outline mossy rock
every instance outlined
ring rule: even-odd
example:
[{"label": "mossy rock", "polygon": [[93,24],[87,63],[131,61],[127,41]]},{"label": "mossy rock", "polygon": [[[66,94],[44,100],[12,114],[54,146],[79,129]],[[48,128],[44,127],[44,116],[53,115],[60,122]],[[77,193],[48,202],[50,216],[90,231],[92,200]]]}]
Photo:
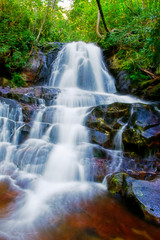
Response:
[{"label": "mossy rock", "polygon": [[123,188],[124,182],[124,178],[126,174],[127,173],[120,172],[118,173],[116,173],[111,175],[107,177],[107,183],[109,192],[113,194],[122,194],[123,196]]},{"label": "mossy rock", "polygon": [[102,132],[106,132],[104,131],[110,132],[115,129],[120,129],[124,123],[125,122],[127,122],[129,118],[131,105],[130,104],[120,103],[112,103],[114,104],[104,105],[98,106],[93,108],[89,114],[86,119],[86,125],[91,128],[97,130],[101,131]]},{"label": "mossy rock", "polygon": [[155,149],[156,150],[160,148],[160,114],[158,110],[156,110],[157,106],[155,105],[150,105],[138,103],[133,105],[132,114],[126,128],[125,129],[122,136],[122,139],[125,151],[134,151],[138,153],[142,156],[147,153],[151,150]]},{"label": "mossy rock", "polygon": [[128,205],[131,209],[133,211],[142,217],[146,220],[152,223],[160,225],[160,210],[159,206],[160,200],[160,177],[157,177],[152,180],[148,181],[144,180],[138,180],[134,178],[131,177],[125,173],[119,172],[121,173],[115,173],[110,176],[107,178],[108,190],[113,194],[120,194],[122,198]]}]

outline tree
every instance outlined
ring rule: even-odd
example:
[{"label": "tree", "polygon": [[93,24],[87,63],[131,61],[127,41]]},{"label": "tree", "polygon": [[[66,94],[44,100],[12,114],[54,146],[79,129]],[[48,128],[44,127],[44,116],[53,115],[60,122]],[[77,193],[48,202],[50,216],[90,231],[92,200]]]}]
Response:
[{"label": "tree", "polygon": [[96,0],[100,14],[100,16],[101,16],[104,27],[107,33],[109,33],[109,31],[106,24],[104,16],[101,5],[100,0]]},{"label": "tree", "polygon": [[[51,1],[52,0],[48,0],[48,2],[45,13],[43,19],[42,23],[40,27],[39,32],[36,39],[37,43],[39,40],[39,38],[43,28],[46,18],[50,5]],[[54,2],[56,2],[55,0]]]}]

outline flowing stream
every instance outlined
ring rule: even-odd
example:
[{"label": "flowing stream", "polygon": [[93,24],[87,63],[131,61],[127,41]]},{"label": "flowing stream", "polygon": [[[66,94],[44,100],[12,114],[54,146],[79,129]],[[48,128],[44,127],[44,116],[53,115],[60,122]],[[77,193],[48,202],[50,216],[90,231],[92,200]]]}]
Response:
[{"label": "flowing stream", "polygon": [[[57,88],[61,90],[55,101],[46,106],[42,100],[38,110],[28,139],[23,143],[18,146],[19,131],[23,125],[21,108],[17,108],[16,112],[12,112],[10,105],[6,103],[0,103],[0,125],[1,129],[0,138],[0,160],[1,164],[0,169],[0,182],[7,181],[17,192],[23,189],[22,193],[5,213],[0,215],[0,239],[18,240],[25,239],[53,239],[48,237],[44,238],[37,237],[37,229],[43,228],[45,224],[49,227],[51,220],[56,225],[57,219],[71,212],[82,202],[89,201],[93,198],[105,193],[106,189],[105,185],[93,182],[93,173],[91,168],[93,155],[93,145],[89,140],[89,131],[85,124],[85,119],[91,108],[94,106],[116,102],[123,102],[132,103],[140,101],[130,96],[121,96],[116,94],[114,79],[109,73],[103,62],[101,51],[98,47],[93,44],[88,44],[81,42],[74,42],[65,45],[58,55],[57,59],[52,65],[52,70],[47,88]],[[112,165],[110,170],[111,172],[118,171],[121,165],[122,161],[121,151],[122,147],[121,138],[125,125],[119,131],[114,139],[115,147],[113,156],[115,160]],[[77,238],[78,239],[93,239],[91,238]]]}]

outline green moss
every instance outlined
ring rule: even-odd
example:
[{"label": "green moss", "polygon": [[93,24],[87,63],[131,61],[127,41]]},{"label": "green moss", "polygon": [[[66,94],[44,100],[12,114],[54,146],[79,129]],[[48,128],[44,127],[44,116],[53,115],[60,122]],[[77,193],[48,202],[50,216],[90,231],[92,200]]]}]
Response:
[{"label": "green moss", "polygon": [[151,91],[152,94],[158,96],[160,95],[160,83],[154,87]]}]

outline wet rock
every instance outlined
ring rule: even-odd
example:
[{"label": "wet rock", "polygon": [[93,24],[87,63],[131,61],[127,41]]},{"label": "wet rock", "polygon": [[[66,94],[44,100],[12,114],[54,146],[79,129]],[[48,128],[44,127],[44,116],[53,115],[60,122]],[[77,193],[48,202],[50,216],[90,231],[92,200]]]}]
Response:
[{"label": "wet rock", "polygon": [[119,103],[113,103],[113,104],[97,106],[98,107],[93,108],[89,114],[86,119],[86,125],[91,129],[91,141],[107,148],[111,148],[113,144],[113,140],[116,133],[124,124],[125,123],[129,120],[131,104]]},{"label": "wet rock", "polygon": [[[44,108],[44,104],[47,106],[53,105],[60,91],[58,88],[54,88],[42,87],[38,86],[40,87],[17,88],[11,89],[8,88],[4,89],[0,88],[0,95],[3,97],[0,97],[1,102],[6,104],[6,113],[9,115],[5,116],[9,118],[12,120],[8,120],[8,126],[10,130],[10,138],[12,138],[15,130],[16,129],[20,128],[19,131],[18,143],[23,143],[28,137],[30,133],[31,127],[38,111],[40,109]],[[50,108],[47,108],[47,111],[44,111],[43,120],[48,123],[52,123],[53,117],[55,110],[54,106]],[[43,134],[45,131],[49,126],[48,124],[43,124],[41,133],[42,132]],[[3,125],[3,119],[1,119],[2,127]]]},{"label": "wet rock", "polygon": [[152,180],[148,181],[144,180],[135,180],[137,179],[131,177],[125,173],[115,173],[108,177],[107,181],[108,185],[108,189],[111,193],[116,194],[114,193],[119,193],[124,200],[128,203],[129,207],[138,214],[144,217],[146,220],[156,224],[160,225],[160,210],[159,206],[160,200],[160,177],[157,177]]},{"label": "wet rock", "polygon": [[105,150],[104,148],[99,146],[100,145],[94,145],[93,148],[93,156],[96,158],[106,158],[107,156],[106,148]]},{"label": "wet rock", "polygon": [[154,105],[140,104],[139,102],[138,104],[134,104],[133,109],[132,115],[130,119],[129,125],[133,126],[137,128],[139,128],[139,130],[145,130],[158,125],[160,124],[160,113],[156,110]]},{"label": "wet rock", "polygon": [[126,192],[126,198],[132,201],[132,199],[133,199],[144,215],[145,219],[158,224],[160,225],[160,210],[159,206],[160,200],[160,178],[156,178],[155,180],[149,181],[137,180],[126,178],[126,183],[128,187],[127,191]]},{"label": "wet rock", "polygon": [[101,146],[105,147],[108,145],[108,141],[110,140],[109,136],[110,138],[109,134],[100,132],[101,131],[91,130],[90,133],[90,141],[93,143],[99,144]]},{"label": "wet rock", "polygon": [[119,119],[123,122],[126,122],[128,120],[130,113],[130,109],[131,105],[130,104],[120,103],[112,103],[114,104],[110,104],[107,108],[107,110],[105,116],[105,121],[112,126],[114,126],[115,122]]},{"label": "wet rock", "polygon": [[[58,94],[60,93],[60,89],[56,88],[51,88],[37,86],[37,87],[16,88],[10,89],[8,87],[6,91],[3,91],[5,90],[0,88],[0,94],[3,98],[4,99],[11,98],[3,101],[12,101],[12,106],[14,103],[14,101],[15,100],[18,102],[21,103],[30,104],[38,106],[44,103],[48,106],[54,103],[55,99],[56,99]],[[9,99],[14,99],[14,100],[11,100]]]},{"label": "wet rock", "polygon": [[122,71],[119,72],[116,79],[116,87],[119,93],[125,94],[129,94],[131,91],[131,86],[130,79],[129,79],[127,74],[126,72],[122,70]]},{"label": "wet rock", "polygon": [[120,103],[112,103],[114,104],[104,105],[98,106],[94,108],[93,109],[88,116],[86,120],[87,127],[88,126],[92,128],[102,129],[103,130],[110,131],[114,128],[116,129],[121,127],[123,122],[126,122],[129,118],[131,105],[130,104]]},{"label": "wet rock", "polygon": [[[41,76],[40,80],[42,80],[42,78],[46,78],[47,76],[47,67],[45,66],[46,61],[46,57],[44,53],[42,51],[38,50],[38,52],[36,52],[34,51],[30,59],[28,64],[27,65],[24,69],[22,74],[28,84],[30,83],[31,84],[35,83],[37,80],[37,76]],[[44,70],[45,68],[45,72]]]},{"label": "wet rock", "polygon": [[137,152],[142,155],[146,154],[149,149],[158,149],[160,146],[160,140],[159,142],[160,136],[160,114],[157,110],[156,112],[155,106],[147,105],[138,103],[140,104],[134,104],[132,114],[125,130],[123,133],[123,139],[124,149],[127,151],[133,151]]},{"label": "wet rock", "polygon": [[9,99],[4,97],[0,97],[0,101],[7,104],[8,105],[13,108],[17,108],[18,106],[18,105],[17,101],[13,99]]},{"label": "wet rock", "polygon": [[108,190],[113,194],[118,194],[116,193],[123,195],[123,188],[124,182],[124,178],[126,174],[121,172],[119,173],[112,174],[108,176],[107,175],[107,180]]},{"label": "wet rock", "polygon": [[50,76],[50,72],[51,68],[50,69],[51,64],[56,58],[58,53],[62,48],[63,44],[62,43],[50,42],[52,43],[43,44],[43,45],[39,47],[38,51],[33,51],[31,58],[30,56],[29,62],[25,68],[23,70],[22,74],[28,85],[38,84],[39,85],[48,82],[48,77]]},{"label": "wet rock", "polygon": [[104,178],[104,177],[107,173],[107,169],[106,164],[107,166],[107,161],[106,159],[94,158],[93,161],[93,169],[94,181],[98,182],[102,182]]},{"label": "wet rock", "polygon": [[25,104],[21,104],[23,116],[23,121],[26,123],[30,122],[34,120],[34,112],[36,111],[36,107],[35,107],[32,105]]},{"label": "wet rock", "polygon": [[18,144],[20,144],[24,142],[24,141],[28,139],[30,133],[31,127],[29,124],[26,124],[21,127],[18,139]]}]

